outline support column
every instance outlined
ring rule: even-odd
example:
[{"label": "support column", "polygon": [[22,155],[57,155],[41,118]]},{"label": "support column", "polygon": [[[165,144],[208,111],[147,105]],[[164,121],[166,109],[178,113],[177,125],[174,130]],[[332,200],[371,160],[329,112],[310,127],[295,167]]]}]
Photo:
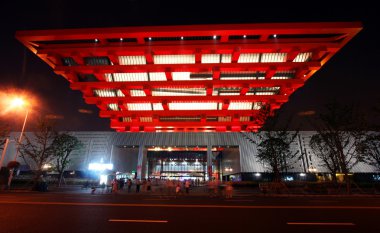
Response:
[{"label": "support column", "polygon": [[208,179],[211,180],[212,180],[212,155],[213,157],[212,152],[212,147],[211,145],[207,145],[207,169]]},{"label": "support column", "polygon": [[140,180],[146,177],[146,168],[145,170],[146,164],[146,160],[147,162],[146,155],[145,145],[139,145],[138,157],[137,166],[137,179],[141,179]]}]

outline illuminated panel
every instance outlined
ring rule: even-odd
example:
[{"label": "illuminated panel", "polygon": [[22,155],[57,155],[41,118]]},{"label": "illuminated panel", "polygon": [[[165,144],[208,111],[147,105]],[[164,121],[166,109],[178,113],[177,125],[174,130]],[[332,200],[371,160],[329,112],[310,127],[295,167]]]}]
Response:
[{"label": "illuminated panel", "polygon": [[231,122],[231,116],[225,116],[227,117],[222,116],[224,117],[218,117],[218,121],[221,122]]},{"label": "illuminated panel", "polygon": [[310,60],[312,55],[312,53],[310,52],[306,52],[308,53],[300,53],[294,58],[293,62],[306,62]]},{"label": "illuminated panel", "polygon": [[286,60],[286,53],[263,53],[261,58],[261,62],[265,63],[274,62],[285,62]]},{"label": "illuminated panel", "polygon": [[132,89],[131,91],[130,89],[130,95],[133,96],[146,96],[145,92],[142,90],[136,90]]},{"label": "illuminated panel", "polygon": [[232,55],[230,54],[222,54],[221,57],[221,63],[231,63],[232,59]]},{"label": "illuminated panel", "polygon": [[98,90],[94,90],[94,94],[95,96],[104,97],[114,97],[119,96],[117,97],[122,97],[125,95],[119,90],[102,89]]},{"label": "illuminated panel", "polygon": [[151,117],[140,117],[140,122],[152,122],[153,120],[153,118]]},{"label": "illuminated panel", "polygon": [[248,102],[231,102],[229,106],[228,110],[251,110],[252,108],[252,103]]},{"label": "illuminated panel", "polygon": [[132,122],[132,118],[130,117],[123,117],[122,120],[122,122]]},{"label": "illuminated panel", "polygon": [[190,72],[173,72],[172,74],[173,80],[190,80]]},{"label": "illuminated panel", "polygon": [[127,103],[128,110],[133,111],[150,110],[152,110],[152,106],[151,103]]},{"label": "illuminated panel", "polygon": [[241,118],[240,116],[240,121],[250,121],[250,117],[248,116],[242,116]]},{"label": "illuminated panel", "polygon": [[111,110],[116,111],[120,110],[119,109],[117,104],[111,103],[113,104],[108,104],[108,108]]},{"label": "illuminated panel", "polygon": [[164,110],[164,109],[161,103],[154,103],[152,104],[153,106],[153,110],[154,110],[157,111],[155,110],[161,111],[159,110]]},{"label": "illuminated panel", "polygon": [[216,110],[217,108],[217,103],[205,103],[200,102],[196,103],[169,103],[169,109],[172,110]]},{"label": "illuminated panel", "polygon": [[258,123],[256,117],[263,105],[271,105],[273,109],[277,109],[288,100],[290,95],[301,86],[361,30],[361,24],[356,22],[340,23],[304,23],[209,25],[146,27],[19,31],[16,35],[17,39],[49,65],[55,72],[68,80],[72,89],[82,91],[85,103],[94,104],[99,108],[101,117],[109,118],[113,129],[119,132],[156,132],[199,131],[208,132],[253,131],[258,130],[263,122]]},{"label": "illuminated panel", "polygon": [[107,73],[105,74],[107,82],[120,82],[137,81],[148,81],[148,77],[147,73],[112,73]]},{"label": "illuminated panel", "polygon": [[259,78],[260,77],[265,78],[265,72],[248,72],[245,71],[241,72],[225,72],[221,73],[221,75],[220,79],[223,80],[255,80]]},{"label": "illuminated panel", "polygon": [[274,76],[271,79],[277,80],[282,79],[290,79],[294,77],[295,73],[294,71],[280,71],[276,72]]},{"label": "illuminated panel", "polygon": [[152,96],[206,96],[206,90],[203,88],[160,88],[158,89],[152,89]]},{"label": "illuminated panel", "polygon": [[150,81],[165,81],[167,80],[166,76],[164,72],[151,72],[149,73]]},{"label": "illuminated panel", "polygon": [[154,64],[194,64],[195,62],[195,55],[155,55],[153,56],[154,60]]},{"label": "illuminated panel", "polygon": [[244,54],[240,54],[238,61],[238,63],[258,63],[260,58],[260,54],[256,53],[242,53]]},{"label": "illuminated panel", "polygon": [[119,56],[119,61],[120,65],[139,65],[146,64],[146,61],[145,56]]},{"label": "illuminated panel", "polygon": [[201,62],[204,63],[220,63],[220,55],[218,54],[202,54],[202,58]]}]

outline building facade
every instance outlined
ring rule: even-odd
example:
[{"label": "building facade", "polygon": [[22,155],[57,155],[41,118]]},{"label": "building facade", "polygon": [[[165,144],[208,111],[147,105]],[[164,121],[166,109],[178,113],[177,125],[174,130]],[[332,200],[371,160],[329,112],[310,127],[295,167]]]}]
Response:
[{"label": "building facade", "polygon": [[[131,174],[135,173],[137,178],[146,178],[151,177],[165,179],[189,178],[207,180],[212,177],[220,179],[225,178],[231,178],[241,180],[251,180],[260,175],[269,171],[265,165],[257,161],[257,148],[255,144],[246,139],[246,135],[257,141],[257,136],[251,133],[146,133],[89,132],[69,132],[75,136],[83,143],[84,147],[80,150],[72,152],[71,163],[67,170],[86,172],[91,164],[113,164],[112,171]],[[327,169],[323,167],[322,163],[309,147],[309,140],[315,132],[309,131],[302,131],[291,145],[291,150],[299,156],[293,161],[288,161],[295,165],[286,172],[295,174],[312,173],[328,173]],[[376,173],[376,168],[364,163],[359,163],[352,168],[352,173]],[[15,143],[11,141],[6,152],[4,164],[13,159],[15,152]],[[19,133],[12,133],[10,138],[15,138]],[[19,162],[24,163],[19,157]]]}]

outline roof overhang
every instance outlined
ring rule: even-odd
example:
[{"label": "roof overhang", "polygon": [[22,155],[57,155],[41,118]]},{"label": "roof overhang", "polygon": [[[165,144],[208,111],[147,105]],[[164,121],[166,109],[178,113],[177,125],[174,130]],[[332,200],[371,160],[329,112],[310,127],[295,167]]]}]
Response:
[{"label": "roof overhang", "polygon": [[255,117],[263,104],[270,104],[272,109],[278,108],[287,101],[289,96],[317,71],[338,51],[362,29],[361,22],[342,22],[340,23],[293,23],[175,26],[49,30],[18,31],[16,35],[17,39],[44,61],[58,74],[66,78],[74,90],[81,90],[86,103],[98,105],[101,117],[111,118],[111,127],[120,132],[146,132],[201,131],[209,132],[218,131],[252,131],[262,127]]}]

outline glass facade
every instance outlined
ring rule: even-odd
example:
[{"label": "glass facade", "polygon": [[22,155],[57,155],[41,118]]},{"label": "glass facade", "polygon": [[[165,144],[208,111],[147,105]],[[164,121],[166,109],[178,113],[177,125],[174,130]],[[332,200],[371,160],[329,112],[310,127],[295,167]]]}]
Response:
[{"label": "glass facade", "polygon": [[207,172],[207,151],[148,151],[147,157],[148,159],[148,177],[152,178],[181,180],[186,179],[194,179],[205,180]]}]

